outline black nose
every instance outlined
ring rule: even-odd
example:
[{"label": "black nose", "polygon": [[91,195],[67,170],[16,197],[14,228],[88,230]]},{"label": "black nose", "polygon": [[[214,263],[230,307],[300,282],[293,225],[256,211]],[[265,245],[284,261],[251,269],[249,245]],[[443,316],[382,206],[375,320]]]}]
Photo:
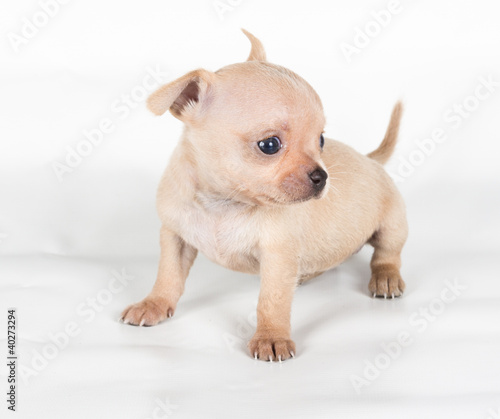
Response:
[{"label": "black nose", "polygon": [[324,187],[325,186],[328,175],[323,169],[318,167],[317,169],[310,173],[309,172],[309,177],[312,183],[313,188],[317,191],[321,191]]}]

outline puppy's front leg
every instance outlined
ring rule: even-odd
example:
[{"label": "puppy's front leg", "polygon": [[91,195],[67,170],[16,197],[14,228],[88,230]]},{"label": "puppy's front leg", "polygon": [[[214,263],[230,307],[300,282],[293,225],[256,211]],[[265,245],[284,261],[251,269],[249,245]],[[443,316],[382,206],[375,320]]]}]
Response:
[{"label": "puppy's front leg", "polygon": [[251,355],[257,359],[269,361],[276,360],[280,361],[295,356],[295,344],[290,338],[290,317],[293,294],[297,284],[297,262],[288,258],[282,258],[278,255],[267,254],[261,262],[261,286],[257,310],[257,329],[255,334],[248,345]]},{"label": "puppy's front leg", "polygon": [[190,269],[197,255],[197,250],[188,244],[173,232],[163,225],[160,232],[161,255],[157,279],[151,292],[145,299],[140,302],[130,306],[123,312],[121,318],[124,323],[143,326],[152,326],[173,315],[178,301],[184,290],[184,285]]}]

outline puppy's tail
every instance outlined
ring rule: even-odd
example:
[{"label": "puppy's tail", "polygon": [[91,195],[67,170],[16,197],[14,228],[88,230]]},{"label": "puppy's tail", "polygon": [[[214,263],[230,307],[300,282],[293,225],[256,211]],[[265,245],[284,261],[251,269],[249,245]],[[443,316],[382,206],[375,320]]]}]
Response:
[{"label": "puppy's tail", "polygon": [[373,159],[382,164],[384,164],[388,161],[392,154],[396,146],[400,123],[401,118],[403,111],[403,106],[399,100],[394,107],[391,116],[390,121],[388,126],[383,140],[379,147],[367,155]]}]

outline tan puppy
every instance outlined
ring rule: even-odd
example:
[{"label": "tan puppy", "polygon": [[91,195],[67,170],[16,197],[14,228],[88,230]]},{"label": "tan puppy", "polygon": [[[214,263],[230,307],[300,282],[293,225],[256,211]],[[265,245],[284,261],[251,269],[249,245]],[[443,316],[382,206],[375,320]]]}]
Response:
[{"label": "tan puppy", "polygon": [[161,221],[161,257],[157,280],[150,294],[142,301],[127,308],[121,316],[125,323],[149,327],[173,315],[184,288],[184,283],[198,251],[224,267],[261,276],[261,288],[257,310],[258,328],[248,346],[253,357],[265,360],[284,360],[295,355],[295,345],[290,336],[290,315],[293,294],[297,284],[338,265],[368,242],[375,249],[371,263],[372,274],[369,289],[373,296],[398,297],[403,293],[405,285],[400,275],[400,254],[408,234],[403,201],[390,178],[382,167],[394,150],[402,111],[401,103],[396,104],[384,139],[378,149],[366,156],[339,142],[323,138],[325,119],[320,98],[308,83],[290,70],[267,62],[262,44],[252,35],[244,31],[253,45],[247,62],[230,65],[214,73],[202,69],[191,72],[159,89],[149,97],[148,107],[159,116],[168,110],[185,124],[184,133],[161,180],[157,196],[158,210]]}]

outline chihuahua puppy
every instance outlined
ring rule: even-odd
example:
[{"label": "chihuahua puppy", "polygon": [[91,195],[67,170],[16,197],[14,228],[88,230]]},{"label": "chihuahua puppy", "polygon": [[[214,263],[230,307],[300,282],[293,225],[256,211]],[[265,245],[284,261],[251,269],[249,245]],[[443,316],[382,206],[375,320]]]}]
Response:
[{"label": "chihuahua puppy", "polygon": [[400,255],[407,236],[407,225],[403,200],[382,165],[389,159],[395,147],[402,110],[400,102],[395,105],[384,139],[378,148],[366,156],[339,142],[323,137],[325,118],[319,96],[305,80],[290,70],[268,62],[261,41],[243,29],[252,44],[248,61],[227,66],[215,72],[195,70],[160,88],[148,98],[148,107],[157,116],[169,111],[185,124],[183,135],[160,182],[157,198],[157,206],[162,225],[160,234],[161,254],[157,279],[151,292],[144,300],[127,308],[121,318],[127,325],[152,326],[173,315],[190,269],[199,251],[218,264],[233,270],[261,275],[261,286],[257,309],[257,330],[248,345],[251,355],[257,359],[282,361],[295,356],[296,350],[290,335],[290,316],[293,293],[298,284],[340,264],[367,243],[375,247],[371,263],[371,277],[368,287],[373,297],[394,298],[402,295],[405,285],[400,274]]}]

